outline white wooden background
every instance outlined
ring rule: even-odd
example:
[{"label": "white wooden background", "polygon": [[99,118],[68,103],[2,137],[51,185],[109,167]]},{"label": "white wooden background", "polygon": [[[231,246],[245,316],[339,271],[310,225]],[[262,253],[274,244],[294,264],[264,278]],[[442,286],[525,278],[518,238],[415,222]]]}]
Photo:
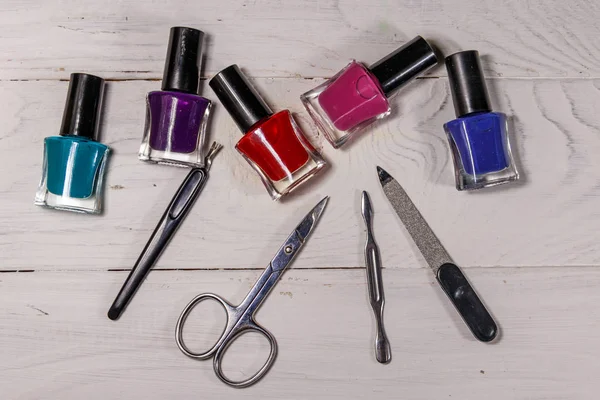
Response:
[{"label": "white wooden background", "polygon": [[[7,399],[328,398],[467,399],[597,399],[600,358],[599,312],[600,294],[600,198],[600,26],[598,1],[432,0],[361,1],[357,0],[257,1],[64,1],[3,0],[0,5],[0,252],[0,399]],[[272,203],[254,172],[232,148],[241,135],[217,101],[211,125],[211,136],[226,146],[214,163],[209,183],[183,226],[119,322],[108,321],[105,313],[186,170],[140,163],[136,156],[143,129],[145,92],[159,89],[169,28],[177,25],[197,27],[209,34],[205,78],[234,62],[243,67],[275,110],[290,108],[332,165],[326,173],[282,203]],[[442,124],[454,116],[444,67],[437,68],[395,98],[396,114],[343,151],[333,150],[310,124],[297,97],[343,67],[352,57],[371,63],[419,33],[434,42],[447,54],[466,48],[481,51],[495,108],[514,116],[513,141],[523,179],[518,184],[472,193],[457,193]],[[212,373],[212,363],[189,360],[175,347],[174,326],[180,311],[195,294],[210,290],[238,303],[292,228],[323,195],[331,195],[329,206],[308,244],[256,317],[277,337],[281,349],[276,364],[263,381],[251,388],[237,391],[224,386]],[[94,73],[109,79],[102,139],[114,150],[108,171],[105,214],[99,217],[48,211],[32,205],[41,169],[43,138],[58,132],[70,72]],[[501,339],[491,346],[474,341],[440,290],[420,254],[381,193],[374,166],[380,165],[398,178],[453,257],[479,291],[501,326]],[[393,351],[392,364],[380,366],[372,355],[373,319],[367,302],[363,256],[364,229],[358,208],[362,189],[370,191],[375,210],[375,229],[385,267],[386,323]],[[252,337],[233,348],[224,368],[237,378],[249,373],[268,349],[260,339]],[[192,320],[187,336],[205,344],[216,335],[221,311],[208,306]],[[205,96],[216,98],[206,86]]]}]

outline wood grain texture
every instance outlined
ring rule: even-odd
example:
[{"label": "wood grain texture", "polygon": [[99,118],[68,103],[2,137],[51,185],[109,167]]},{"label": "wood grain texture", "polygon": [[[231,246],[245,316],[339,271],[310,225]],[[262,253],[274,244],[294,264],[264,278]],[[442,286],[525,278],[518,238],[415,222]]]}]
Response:
[{"label": "wood grain texture", "polygon": [[[600,255],[596,232],[599,225],[600,139],[596,108],[600,101],[599,80],[491,80],[496,108],[514,116],[513,142],[523,179],[520,183],[474,193],[456,192],[447,141],[441,125],[454,117],[445,78],[419,80],[395,100],[399,112],[341,152],[333,149],[314,131],[296,97],[321,81],[309,79],[256,79],[256,83],[276,109],[291,108],[332,166],[319,177],[282,203],[272,203],[257,176],[233,148],[241,134],[219,104],[211,124],[212,137],[226,146],[215,161],[207,188],[156,267],[160,268],[262,268],[305,213],[323,196],[331,195],[331,202],[308,245],[309,251],[295,263],[296,268],[355,267],[363,264],[364,225],[360,214],[360,190],[369,190],[375,209],[375,232],[386,268],[413,268],[425,266],[423,259],[381,192],[374,167],[381,164],[400,181],[457,263],[462,266],[492,266],[599,265]],[[158,85],[153,82],[119,82],[110,84],[102,138],[113,150],[107,177],[105,213],[102,217],[76,215],[42,209],[31,204],[41,170],[43,138],[58,132],[67,82],[0,82],[0,107],[4,128],[0,134],[0,149],[5,167],[2,174],[0,218],[7,228],[0,238],[4,270],[98,270],[131,268],[165,208],[186,173],[184,169],[144,164],[136,159],[143,126],[145,93]]]},{"label": "wood grain texture", "polygon": [[[121,0],[117,2],[4,0],[0,4],[0,222],[0,399],[5,400],[256,398],[273,399],[368,398],[494,400],[597,399],[600,364],[599,321],[600,249],[596,235],[600,221],[600,119],[599,3],[595,1],[413,0],[368,2],[356,0],[251,1]],[[214,164],[209,182],[191,213],[119,322],[107,320],[106,311],[187,170],[146,164],[136,160],[144,122],[146,92],[159,89],[170,26],[193,26],[208,33],[204,78],[235,62],[242,66],[274,110],[289,108],[330,164],[329,170],[281,203],[272,203],[255,173],[233,149],[241,134],[218,102],[210,126],[211,138],[226,145]],[[495,109],[512,115],[512,141],[522,178],[519,183],[472,193],[456,192],[443,123],[455,117],[442,65],[404,90],[393,102],[395,113],[343,150],[334,151],[308,120],[298,96],[338,72],[352,57],[370,64],[420,33],[447,54],[471,48],[480,51]],[[182,355],[174,343],[174,327],[180,311],[198,292],[214,292],[237,304],[298,221],[325,194],[332,198],[309,242],[256,317],[279,341],[279,357],[272,370],[256,387],[237,391],[224,386],[214,375],[211,362],[197,362]],[[70,72],[94,73],[109,79],[101,138],[112,150],[107,177],[104,215],[97,217],[45,210],[32,204],[41,171],[43,138],[58,133]],[[487,346],[475,341],[436,283],[420,254],[382,194],[376,179],[375,165],[381,165],[401,183],[499,322],[501,334],[499,342]],[[380,366],[373,357],[374,321],[367,299],[363,262],[364,228],[359,209],[361,190],[369,190],[375,211],[375,236],[381,248],[386,303],[385,322],[392,346],[392,364]],[[265,342],[253,335],[232,346],[224,368],[237,379],[254,371],[268,350]],[[185,337],[206,347],[219,334],[222,311],[205,303],[191,318]],[[203,95],[215,98],[204,80]]]},{"label": "wood grain texture", "polygon": [[[365,396],[400,397],[414,399],[450,398],[473,399],[594,399],[597,387],[596,377],[600,372],[600,341],[597,332],[600,272],[597,268],[519,268],[491,269],[478,268],[467,271],[471,280],[502,326],[502,340],[489,346],[472,340],[427,269],[385,270],[383,276],[386,295],[385,323],[394,354],[390,365],[377,364],[373,355],[374,321],[367,300],[364,270],[289,270],[257,315],[257,320],[277,337],[280,352],[276,363],[264,380],[252,388],[236,391],[223,385],[214,375],[211,362],[192,361],[179,352],[174,341],[174,328],[179,312],[192,297],[205,291],[215,292],[237,304],[261,272],[257,271],[154,271],[120,322],[112,322],[104,314],[126,273],[106,272],[16,273],[0,275],[0,353],[0,391],[6,399],[72,398],[101,399],[114,398],[177,399],[209,398],[359,398]],[[231,347],[236,366],[224,365],[231,374],[250,373],[254,358],[266,357],[267,347],[260,341],[248,338],[247,346]],[[189,338],[207,342],[204,330],[214,335],[218,332],[218,309],[207,307],[190,319]]]},{"label": "wood grain texture", "polygon": [[[484,52],[489,76],[532,77],[600,77],[598,2],[593,0],[570,2],[559,0],[534,1],[488,0],[437,0],[366,2],[359,0],[312,0],[296,2],[239,0],[215,2],[188,0],[145,2],[126,0],[116,2],[74,1],[3,0],[0,10],[0,79],[65,79],[70,71],[90,72],[113,78],[161,78],[169,28],[180,25],[198,27],[209,34],[205,74],[209,76],[230,64],[237,63],[248,68],[254,76],[269,77],[296,76],[331,77],[354,57],[371,64],[418,34],[431,39],[447,54],[455,51],[474,48]],[[441,68],[431,74],[446,74]]]}]

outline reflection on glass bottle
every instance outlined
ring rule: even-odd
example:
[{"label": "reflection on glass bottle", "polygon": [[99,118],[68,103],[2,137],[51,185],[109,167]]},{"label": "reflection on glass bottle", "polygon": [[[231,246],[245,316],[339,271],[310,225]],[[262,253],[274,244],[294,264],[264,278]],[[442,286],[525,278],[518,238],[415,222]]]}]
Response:
[{"label": "reflection on glass bottle", "polygon": [[198,95],[199,89],[199,79],[202,56],[202,49],[204,33],[196,29],[184,27],[175,27],[171,29],[163,77],[161,91],[148,92],[145,130],[139,153],[140,160],[179,166],[202,167],[204,163],[202,147],[212,102]]},{"label": "reflection on glass bottle", "polygon": [[318,103],[329,120],[337,130],[343,132],[353,128],[363,122],[375,118],[382,118],[390,113],[390,104],[377,79],[368,68],[354,60],[331,80],[328,86],[318,95]]},{"label": "reflection on glass bottle", "polygon": [[317,125],[334,148],[339,148],[356,134],[362,131],[375,121],[389,115],[391,111],[389,100],[402,87],[438,63],[436,52],[423,37],[418,36],[368,68],[359,62],[353,61],[328,81],[301,96],[303,104]]},{"label": "reflection on glass bottle", "polygon": [[507,117],[504,113],[492,112],[485,81],[479,59],[478,51],[463,51],[452,55],[446,58],[446,64],[457,119],[448,122],[443,126],[448,137],[455,168],[456,186],[458,190],[467,190],[484,188],[514,181],[519,177],[512,154],[508,133]]},{"label": "reflection on glass bottle", "polygon": [[274,201],[285,195],[313,176],[327,164],[306,138],[288,110],[281,111],[274,114],[235,64],[218,73],[209,83],[215,93],[234,120],[244,135],[236,144],[236,148],[258,174]]},{"label": "reflection on glass bottle", "polygon": [[84,213],[100,213],[105,169],[109,148],[105,145],[97,141],[98,127],[104,87],[104,79],[88,74],[71,74],[66,104],[59,136],[48,137],[44,141],[44,152],[42,176],[34,204],[51,208]]},{"label": "reflection on glass bottle", "polygon": [[259,174],[271,196],[276,199],[289,192],[298,185],[312,176],[325,165],[324,161],[304,136],[288,110],[283,110],[258,123],[247,132],[238,142],[235,147]]}]

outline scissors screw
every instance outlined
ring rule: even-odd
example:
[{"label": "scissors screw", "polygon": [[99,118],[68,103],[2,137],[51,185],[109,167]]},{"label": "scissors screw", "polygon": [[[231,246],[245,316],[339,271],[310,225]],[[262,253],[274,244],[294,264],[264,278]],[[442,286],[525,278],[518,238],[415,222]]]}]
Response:
[{"label": "scissors screw", "polygon": [[284,252],[288,255],[292,253],[293,251],[293,247],[290,245],[289,245],[284,248]]}]

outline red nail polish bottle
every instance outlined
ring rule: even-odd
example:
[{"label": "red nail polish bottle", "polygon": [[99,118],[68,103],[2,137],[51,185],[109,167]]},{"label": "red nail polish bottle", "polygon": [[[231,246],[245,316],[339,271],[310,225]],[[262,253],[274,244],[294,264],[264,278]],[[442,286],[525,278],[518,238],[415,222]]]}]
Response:
[{"label": "red nail polish bottle", "polygon": [[276,200],[290,192],[311,177],[325,166],[326,162],[308,141],[288,110],[284,110],[274,114],[247,80],[236,64],[223,70],[213,77],[209,84],[225,108],[232,117],[244,135],[236,145],[236,148],[260,176],[271,197]]}]

